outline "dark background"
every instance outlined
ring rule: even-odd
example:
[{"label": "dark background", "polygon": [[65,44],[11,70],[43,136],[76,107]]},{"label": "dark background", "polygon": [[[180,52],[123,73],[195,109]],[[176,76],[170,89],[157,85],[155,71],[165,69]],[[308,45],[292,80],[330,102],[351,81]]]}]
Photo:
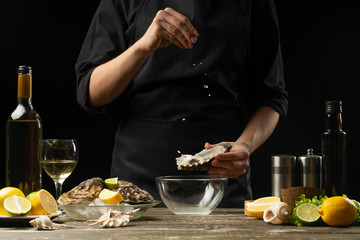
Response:
[{"label": "dark background", "polygon": [[[252,155],[252,183],[254,198],[271,195],[270,160],[272,155],[280,154],[303,155],[308,148],[313,148],[315,154],[320,154],[320,136],[324,129],[324,101],[329,100],[343,100],[343,128],[347,133],[347,196],[360,200],[359,177],[360,163],[357,149],[359,130],[359,105],[360,26],[360,9],[355,1],[298,0],[294,1],[276,0],[280,29],[285,72],[286,87],[290,97],[289,107],[287,119],[279,124],[272,137]],[[44,138],[73,138],[77,140],[80,151],[79,163],[72,175],[65,181],[63,191],[69,190],[83,180],[96,176],[107,178],[109,175],[113,141],[116,128],[116,117],[97,116],[86,113],[77,106],[75,95],[75,80],[74,66],[83,40],[99,0],[48,1],[40,0],[12,0],[0,2],[0,101],[1,107],[0,130],[0,188],[5,187],[5,127],[7,118],[16,106],[17,78],[17,67],[24,64],[33,66],[33,105],[42,118],[44,126]],[[55,194],[52,181],[44,172],[43,177],[43,187]]]}]

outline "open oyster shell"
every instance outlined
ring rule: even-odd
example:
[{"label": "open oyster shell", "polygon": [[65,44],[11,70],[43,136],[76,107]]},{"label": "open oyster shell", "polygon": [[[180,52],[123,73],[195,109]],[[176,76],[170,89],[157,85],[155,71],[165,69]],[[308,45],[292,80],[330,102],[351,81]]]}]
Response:
[{"label": "open oyster shell", "polygon": [[98,197],[101,191],[105,188],[105,184],[103,180],[102,179],[98,177],[94,177],[94,178],[89,179],[82,182],[80,184],[69,191],[64,193],[59,197],[58,202],[58,203],[62,204],[81,205],[88,205],[93,202],[94,199]]},{"label": "open oyster shell", "polygon": [[194,155],[186,154],[182,154],[180,157],[176,158],[178,170],[184,170],[203,171],[207,171],[210,166],[212,161],[218,153],[224,153],[230,151],[231,147],[232,147],[231,144],[222,144],[224,145],[219,145],[214,147],[210,149],[205,149],[198,153]]},{"label": "open oyster shell", "polygon": [[114,191],[118,191],[123,198],[123,202],[130,203],[150,203],[154,201],[153,197],[146,191],[142,189],[141,189],[134,184],[130,182],[122,180],[118,180],[118,187],[112,190]]}]

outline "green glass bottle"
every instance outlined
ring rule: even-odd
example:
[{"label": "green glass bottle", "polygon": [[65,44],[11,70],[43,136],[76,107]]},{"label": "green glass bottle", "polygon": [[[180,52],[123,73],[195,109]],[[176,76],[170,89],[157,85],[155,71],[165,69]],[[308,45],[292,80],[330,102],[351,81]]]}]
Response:
[{"label": "green glass bottle", "polygon": [[16,187],[23,191],[25,195],[37,190],[41,189],[41,178],[40,153],[40,145],[42,138],[42,133],[43,129],[41,119],[38,113],[34,109],[32,103],[32,69],[28,66],[20,66],[18,69],[18,82],[17,103],[17,107],[11,114],[7,121],[6,128],[6,186]]},{"label": "green glass bottle", "polygon": [[324,188],[327,196],[336,196],[340,195],[345,194],[346,180],[346,133],[342,129],[342,101],[327,101],[325,104],[325,111],[326,115],[325,122],[325,131],[322,135],[321,141],[323,161],[323,171],[322,188]]}]

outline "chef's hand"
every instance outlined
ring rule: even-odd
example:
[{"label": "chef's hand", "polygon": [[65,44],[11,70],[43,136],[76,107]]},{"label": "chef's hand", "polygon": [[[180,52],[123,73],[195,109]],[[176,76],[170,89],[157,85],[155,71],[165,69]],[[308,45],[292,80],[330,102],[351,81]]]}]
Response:
[{"label": "chef's hand", "polygon": [[185,49],[191,49],[196,42],[199,35],[195,28],[190,22],[187,17],[174,10],[170,8],[166,8],[163,10],[159,10],[156,15],[151,24],[144,35],[140,40],[147,51],[152,52],[161,47],[166,47],[170,44],[174,44],[180,48]]},{"label": "chef's hand", "polygon": [[233,142],[220,142],[222,143],[212,145],[208,143],[205,144],[205,148],[208,149],[218,145],[221,145],[227,143],[231,143],[232,147],[229,152],[217,154],[215,158],[211,163],[211,167],[208,171],[208,174],[213,177],[221,177],[236,178],[241,175],[246,173],[246,170],[249,166],[249,159],[250,153],[247,145]]}]

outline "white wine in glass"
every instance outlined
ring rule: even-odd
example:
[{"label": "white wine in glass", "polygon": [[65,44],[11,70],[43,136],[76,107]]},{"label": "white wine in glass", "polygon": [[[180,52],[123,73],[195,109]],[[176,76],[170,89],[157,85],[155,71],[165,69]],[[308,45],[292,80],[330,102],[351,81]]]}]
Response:
[{"label": "white wine in glass", "polygon": [[42,141],[41,158],[41,165],[44,170],[53,180],[55,184],[56,192],[56,201],[62,193],[62,187],[63,183],[68,176],[72,173],[77,164],[78,158],[79,153],[77,144],[75,140],[71,139],[48,139]]}]

